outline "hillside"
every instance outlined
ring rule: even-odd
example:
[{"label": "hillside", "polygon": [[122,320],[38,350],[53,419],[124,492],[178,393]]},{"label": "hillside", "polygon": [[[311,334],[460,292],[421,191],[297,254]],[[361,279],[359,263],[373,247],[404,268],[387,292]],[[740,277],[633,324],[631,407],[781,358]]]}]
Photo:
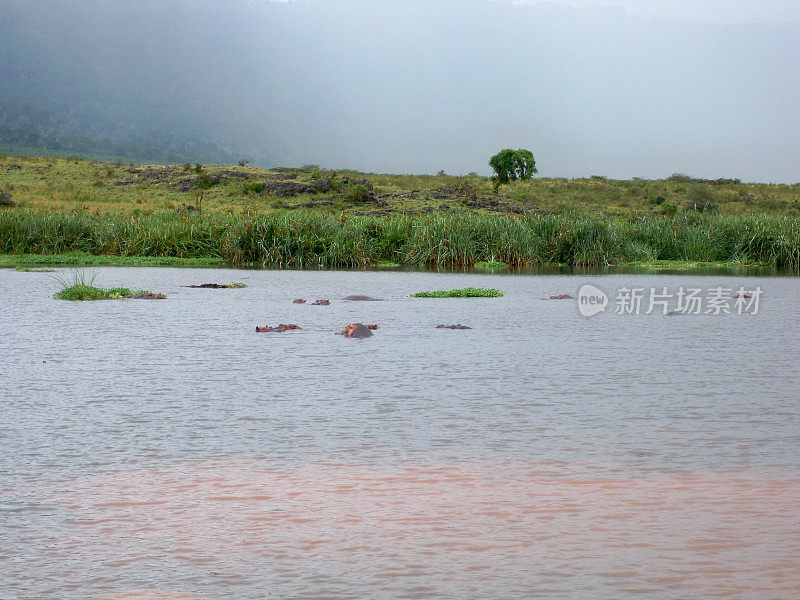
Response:
[{"label": "hillside", "polygon": [[800,216],[800,185],[741,183],[735,180],[701,180],[678,174],[664,180],[612,180],[597,176],[584,179],[558,179],[540,178],[500,187],[496,194],[490,179],[476,175],[458,176],[391,175],[342,171],[334,172],[311,166],[295,169],[262,170],[243,166],[182,165],[137,166],[72,158],[0,156],[0,185],[19,209],[68,211],[144,213],[201,209],[205,212],[259,215],[298,210],[327,214],[374,215],[452,213],[503,214],[552,214],[575,209],[612,215],[657,214],[672,216],[685,212],[704,212],[723,215],[768,214]]}]

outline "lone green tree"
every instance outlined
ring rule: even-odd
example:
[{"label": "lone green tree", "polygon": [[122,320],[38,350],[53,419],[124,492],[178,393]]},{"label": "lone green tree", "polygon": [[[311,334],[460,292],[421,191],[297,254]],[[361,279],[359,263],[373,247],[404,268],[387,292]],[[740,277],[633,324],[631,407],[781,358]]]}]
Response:
[{"label": "lone green tree", "polygon": [[527,180],[531,178],[533,174],[538,172],[535,165],[535,160],[531,151],[523,149],[516,150],[508,149],[504,149],[490,159],[489,164],[496,173],[496,185],[503,184],[507,184],[518,179],[523,180]]}]

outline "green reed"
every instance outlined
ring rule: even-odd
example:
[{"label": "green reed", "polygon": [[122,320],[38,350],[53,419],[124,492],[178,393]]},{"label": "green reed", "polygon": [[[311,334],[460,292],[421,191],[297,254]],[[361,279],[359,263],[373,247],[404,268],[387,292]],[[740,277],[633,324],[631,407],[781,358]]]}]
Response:
[{"label": "green reed", "polygon": [[800,272],[800,219],[775,215],[751,216],[725,216],[685,212],[673,217],[659,215],[608,217],[597,213],[567,212],[552,215],[490,216],[455,214],[433,216],[355,217],[295,212],[255,217],[228,215],[182,215],[170,214],[93,216],[85,213],[47,213],[19,210],[0,210],[0,254],[47,254],[82,252],[98,255],[190,258],[215,257],[235,266],[250,264],[276,268],[365,268],[385,261],[407,266],[435,268],[470,267],[479,262],[501,262],[515,268],[557,264],[592,267],[657,261],[728,262],[765,265]]}]

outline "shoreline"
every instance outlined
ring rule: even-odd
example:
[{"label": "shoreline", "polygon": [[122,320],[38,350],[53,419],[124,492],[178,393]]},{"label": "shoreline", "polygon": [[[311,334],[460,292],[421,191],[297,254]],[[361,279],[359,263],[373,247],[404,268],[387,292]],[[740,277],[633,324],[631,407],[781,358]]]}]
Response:
[{"label": "shoreline", "polygon": [[609,265],[605,267],[583,267],[552,263],[539,265],[535,267],[513,268],[507,266],[498,268],[426,268],[382,262],[356,269],[336,268],[317,268],[295,269],[259,266],[255,263],[235,266],[218,257],[200,257],[182,258],[176,257],[97,255],[75,252],[52,254],[0,254],[0,269],[18,269],[42,267],[152,267],[175,268],[203,268],[249,270],[357,271],[366,272],[403,271],[409,272],[490,275],[604,275],[627,274],[672,274],[749,276],[798,277],[796,273],[762,264],[746,264],[727,262],[676,261],[672,260],[632,262]]}]

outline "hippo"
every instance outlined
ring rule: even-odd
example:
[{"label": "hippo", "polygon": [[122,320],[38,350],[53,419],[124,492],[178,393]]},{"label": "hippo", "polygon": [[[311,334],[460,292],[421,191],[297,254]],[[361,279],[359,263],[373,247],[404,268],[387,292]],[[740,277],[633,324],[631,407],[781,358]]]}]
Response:
[{"label": "hippo", "polygon": [[268,326],[262,327],[256,326],[256,332],[276,332],[281,333],[287,331],[294,330],[298,330],[301,328],[295,324],[281,324],[276,327]]},{"label": "hippo", "polygon": [[130,294],[126,294],[123,298],[130,299],[135,299],[158,300],[165,299],[168,297],[165,295],[160,293],[156,293],[145,291],[140,293]]},{"label": "hippo", "polygon": [[350,295],[343,298],[343,300],[350,301],[379,301],[382,299],[374,298],[369,296],[361,295]]},{"label": "hippo", "polygon": [[365,338],[373,336],[371,329],[366,325],[362,323],[350,324],[346,326],[342,332],[337,333],[337,335],[343,335],[344,337],[355,338]]},{"label": "hippo", "polygon": [[233,282],[235,283],[222,284],[212,283],[206,283],[197,285],[193,285],[181,286],[187,288],[210,289],[226,289],[243,288],[248,287],[244,284],[240,283]]}]

